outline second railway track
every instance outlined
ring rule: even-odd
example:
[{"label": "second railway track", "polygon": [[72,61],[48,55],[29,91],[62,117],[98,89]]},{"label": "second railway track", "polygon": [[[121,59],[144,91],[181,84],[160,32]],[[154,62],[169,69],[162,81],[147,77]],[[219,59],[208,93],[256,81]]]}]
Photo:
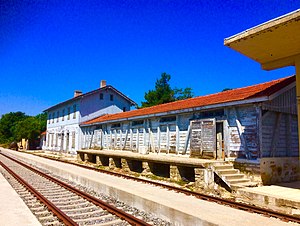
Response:
[{"label": "second railway track", "polygon": [[38,219],[40,220],[43,225],[113,225],[117,226],[130,225],[151,225],[146,222],[120,209],[94,197],[48,175],[21,162],[13,159],[11,157],[0,155],[0,162],[2,167],[18,181],[21,185],[14,185],[18,187],[18,191],[29,199],[27,203],[32,203],[36,199],[40,200],[35,204],[32,204],[32,209],[36,210]]}]

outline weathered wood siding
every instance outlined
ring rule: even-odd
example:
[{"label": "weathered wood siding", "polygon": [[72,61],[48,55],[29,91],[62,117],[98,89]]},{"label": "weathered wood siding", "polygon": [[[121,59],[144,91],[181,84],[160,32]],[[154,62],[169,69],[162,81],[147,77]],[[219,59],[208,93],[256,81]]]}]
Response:
[{"label": "weathered wood siding", "polygon": [[[109,123],[105,123],[96,127],[82,127],[83,133],[82,148],[128,150],[145,154],[151,153],[183,154],[193,157],[208,157],[215,158],[217,155],[217,147],[216,124],[219,124],[218,128],[223,128],[223,131],[218,131],[219,137],[221,133],[223,150],[226,157],[253,159],[265,157],[288,156],[298,156],[298,139],[297,116],[293,107],[295,103],[294,88],[289,91],[285,91],[271,101],[263,103],[232,106],[224,108],[212,109],[208,111],[197,111],[186,113],[179,113],[176,115],[167,115],[159,117],[153,117]],[[222,156],[222,150],[218,150],[218,157]]]},{"label": "weathered wood siding", "polygon": [[293,157],[299,155],[298,150],[298,134],[297,117],[296,115],[288,114],[277,112],[266,112],[263,117],[262,126],[262,157]]},{"label": "weathered wood siding", "polygon": [[296,115],[297,113],[296,87],[294,87],[284,92],[280,95],[273,99],[273,100],[265,102],[262,104],[262,108],[263,110],[267,110],[275,112],[279,112],[291,114]]},{"label": "weathered wood siding", "polygon": [[176,120],[167,122],[161,122],[161,117],[144,119],[142,124],[134,125],[132,121],[119,122],[119,127],[113,127],[114,124],[105,124],[99,129],[85,127],[83,131],[83,148],[129,150],[134,152],[147,153],[151,152],[156,153],[169,153],[190,155],[192,157],[205,157],[216,158],[216,122],[223,123],[224,149],[226,157],[239,157],[253,159],[257,158],[259,154],[258,119],[260,111],[256,110],[259,107],[252,105],[228,108],[224,111],[224,115],[212,117],[201,118],[201,112],[196,112],[188,114],[177,115]]},{"label": "weathered wood siding", "polygon": [[259,109],[255,106],[252,105],[248,106],[228,108],[227,111],[228,122],[228,126],[225,130],[226,135],[227,134],[225,143],[227,144],[227,157],[240,157],[250,159],[256,159],[259,155],[259,133],[258,135],[259,127],[258,119],[259,115]]},{"label": "weathered wood siding", "polygon": [[[142,119],[142,124],[135,125],[133,120],[120,122],[117,127],[113,126],[115,123],[102,124],[102,128],[83,127],[83,148],[127,150],[146,154],[150,152],[157,153],[169,153],[189,155],[192,157],[205,157],[216,158],[216,123],[223,123],[224,149],[226,157],[240,157],[253,159],[258,157],[259,153],[258,122],[257,118],[259,113],[256,106],[251,105],[232,108],[228,108],[224,110],[222,115],[215,116],[213,111],[208,113],[196,112],[175,115],[176,120],[164,122],[160,120],[164,117]],[[218,115],[220,110],[218,109]]]},{"label": "weathered wood siding", "polygon": [[295,87],[294,87],[284,92],[270,101],[263,103],[262,107],[263,111],[262,120],[262,157],[292,157],[299,156],[298,145],[298,132],[297,115],[296,92]]}]

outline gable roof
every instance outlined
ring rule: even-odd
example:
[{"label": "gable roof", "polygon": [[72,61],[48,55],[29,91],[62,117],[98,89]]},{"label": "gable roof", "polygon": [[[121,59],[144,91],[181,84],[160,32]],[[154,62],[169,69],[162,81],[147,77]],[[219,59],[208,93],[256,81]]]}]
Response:
[{"label": "gable roof", "polygon": [[72,98],[55,105],[50,107],[43,112],[45,112],[49,111],[53,109],[72,102],[83,98],[90,95],[94,94],[101,91],[109,89],[113,91],[128,101],[132,106],[136,106],[137,105],[133,100],[126,96],[122,93],[116,89],[112,86],[111,85],[107,85],[107,86],[102,87],[92,91],[86,93]]},{"label": "gable roof", "polygon": [[192,98],[154,106],[135,110],[113,114],[107,114],[85,122],[81,125],[88,125],[100,123],[102,122],[126,119],[139,116],[152,115],[160,113],[164,113],[179,110],[189,109],[194,108],[212,105],[229,103],[231,102],[240,101],[251,100],[263,97],[268,97],[273,94],[292,83],[296,80],[295,76],[288,76],[290,77],[283,78],[260,84],[221,92],[214,94]]}]

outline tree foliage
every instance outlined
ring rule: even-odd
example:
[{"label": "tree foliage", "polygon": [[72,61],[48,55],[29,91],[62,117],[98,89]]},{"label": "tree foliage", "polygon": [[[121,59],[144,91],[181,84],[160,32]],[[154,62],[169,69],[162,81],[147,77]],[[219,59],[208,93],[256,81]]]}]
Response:
[{"label": "tree foliage", "polygon": [[142,107],[147,107],[164,103],[166,103],[174,101],[174,92],[170,86],[169,82],[171,77],[169,74],[163,73],[161,74],[161,78],[156,81],[154,90],[150,90],[147,92],[146,92],[144,97],[146,101],[147,102],[142,102]]},{"label": "tree foliage", "polygon": [[26,113],[18,112],[11,112],[6,114],[5,114],[1,117],[0,122],[0,142],[3,143],[7,143],[12,141],[15,140],[15,132],[16,126],[18,122],[23,120],[28,117],[24,114]]},{"label": "tree foliage", "polygon": [[192,90],[192,88],[188,88],[190,87],[184,89],[180,88],[171,88],[169,82],[171,78],[171,76],[165,72],[161,74],[161,78],[156,80],[155,86],[155,90],[150,90],[146,92],[144,97],[146,101],[142,103],[142,108],[147,107],[148,107],[160,104],[172,102],[177,100],[181,100],[193,97]]},{"label": "tree foliage", "polygon": [[193,97],[192,88],[188,87],[183,89],[181,88],[175,88],[174,91],[174,95],[176,100],[181,100],[191,98]]},{"label": "tree foliage", "polygon": [[36,116],[29,116],[24,113],[20,112],[12,112],[3,115],[0,120],[0,143],[4,144],[5,143],[9,143],[13,141],[19,141],[23,138],[31,140],[37,139],[40,133],[46,130],[46,126],[47,116],[45,112]]},{"label": "tree foliage", "polygon": [[232,88],[224,88],[222,91],[222,92],[232,90]]}]

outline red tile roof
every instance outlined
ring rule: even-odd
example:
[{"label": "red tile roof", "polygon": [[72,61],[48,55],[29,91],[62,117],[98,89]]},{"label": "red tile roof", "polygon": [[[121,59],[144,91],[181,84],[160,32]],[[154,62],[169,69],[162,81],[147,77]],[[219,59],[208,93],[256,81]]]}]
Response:
[{"label": "red tile roof", "polygon": [[209,95],[192,98],[164,104],[154,106],[135,110],[113,114],[109,114],[101,116],[97,118],[81,123],[84,125],[88,125],[107,121],[123,119],[134,117],[167,112],[171,111],[180,110],[191,108],[200,107],[231,102],[235,101],[239,101],[262,97],[267,97],[273,94],[288,85],[292,83],[296,80],[294,75],[289,77],[283,78],[260,84],[231,90]]}]

